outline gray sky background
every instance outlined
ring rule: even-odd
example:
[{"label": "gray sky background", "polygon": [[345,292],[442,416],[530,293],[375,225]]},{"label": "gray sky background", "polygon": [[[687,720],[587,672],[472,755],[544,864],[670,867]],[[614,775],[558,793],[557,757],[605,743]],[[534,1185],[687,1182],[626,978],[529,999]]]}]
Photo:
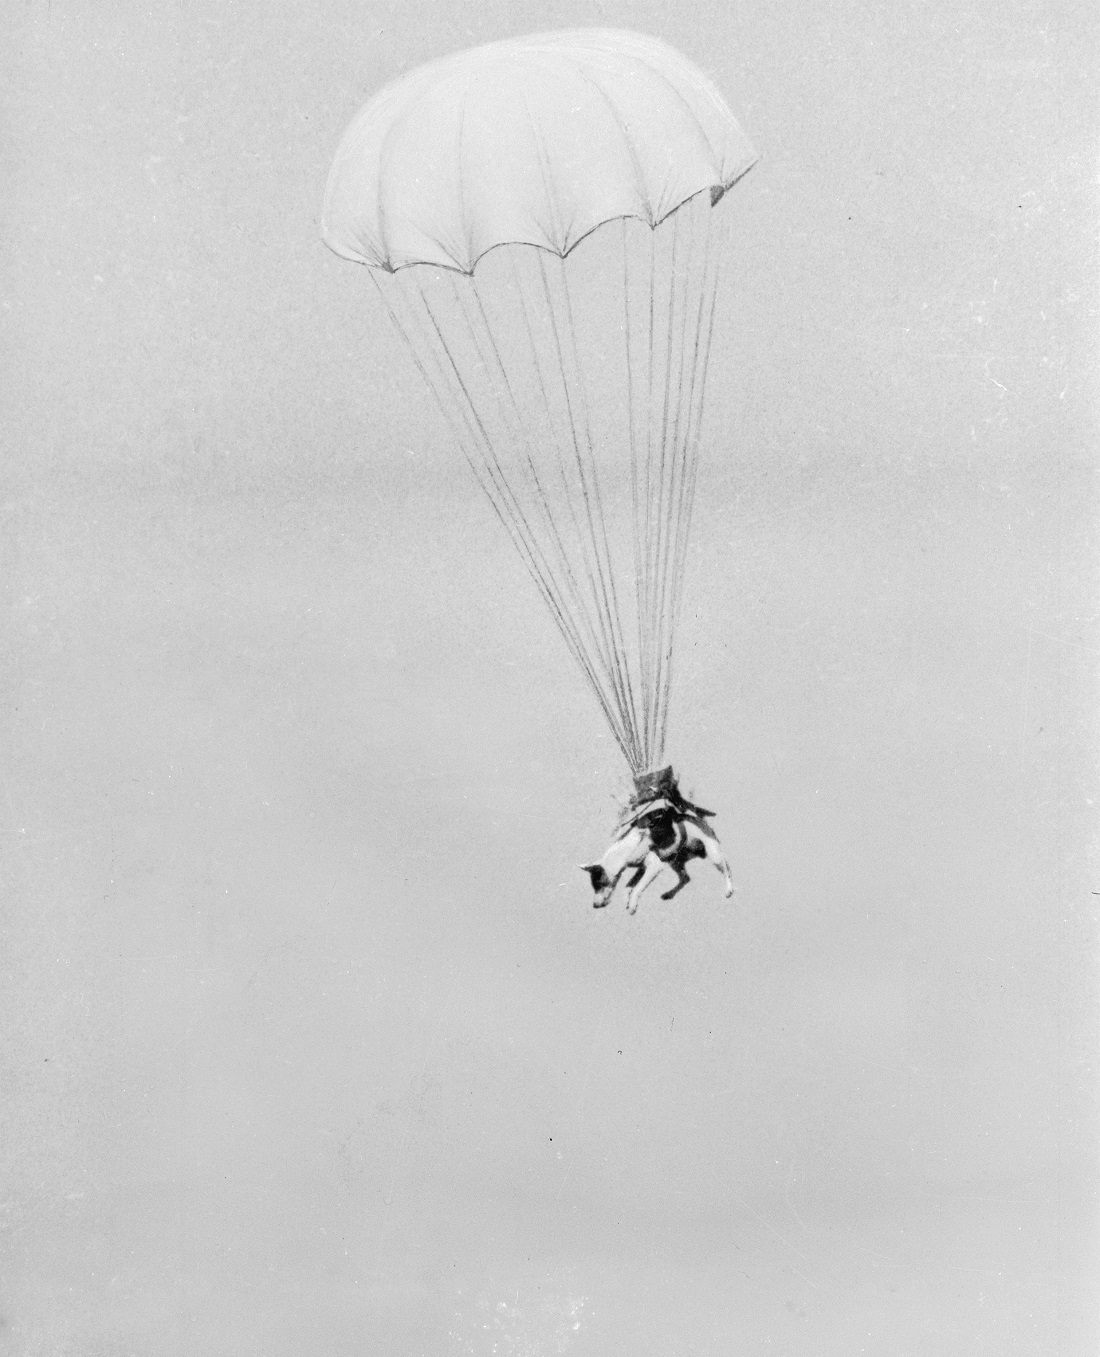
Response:
[{"label": "gray sky background", "polygon": [[[4,36],[5,642],[0,1343],[21,1357],[268,1357],[443,1354],[1091,1354],[1095,1349],[1096,731],[1096,26],[1089,5],[502,2],[201,1],[156,5],[34,0],[5,10]],[[381,324],[361,271],[324,251],[316,228],[327,165],[348,119],[381,82],[445,51],[529,30],[597,23],[651,31],[699,61],[724,91],[764,157],[733,196],[736,306],[718,352],[670,754],[701,801],[715,807],[740,892],[729,904],[711,873],[670,904],[594,913],[577,865],[605,842],[627,773],[555,634]]]}]

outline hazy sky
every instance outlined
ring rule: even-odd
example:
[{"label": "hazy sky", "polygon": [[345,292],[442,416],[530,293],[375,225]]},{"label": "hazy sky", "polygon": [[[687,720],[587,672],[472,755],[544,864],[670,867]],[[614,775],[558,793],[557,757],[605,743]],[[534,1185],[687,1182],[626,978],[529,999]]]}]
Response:
[{"label": "hazy sky", "polygon": [[[194,0],[162,5],[33,0],[4,11],[5,633],[0,1340],[17,1357],[208,1357],[756,1354],[1084,1357],[1097,1349],[1095,1304],[1096,728],[1096,28],[1092,5],[579,3]],[[711,872],[669,904],[594,912],[578,866],[606,841],[627,771],[551,626],[382,323],[361,270],[328,254],[317,238],[323,181],[343,128],[371,91],[421,61],[498,36],[587,23],[637,28],[668,40],[709,71],[763,155],[735,195],[733,302],[716,360],[670,750],[688,788],[714,808],[740,891],[728,904]]]}]

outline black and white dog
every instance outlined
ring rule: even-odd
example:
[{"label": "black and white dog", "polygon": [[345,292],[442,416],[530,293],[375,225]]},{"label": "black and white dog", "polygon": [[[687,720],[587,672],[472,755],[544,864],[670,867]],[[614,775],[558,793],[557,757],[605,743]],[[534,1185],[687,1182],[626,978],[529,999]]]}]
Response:
[{"label": "black and white dog", "polygon": [[594,907],[601,908],[608,904],[618,882],[627,874],[627,911],[632,914],[636,911],[642,893],[667,865],[676,875],[677,881],[662,894],[662,899],[671,899],[690,881],[685,864],[696,857],[710,861],[725,877],[727,899],[734,893],[730,866],[712,829],[701,817],[682,813],[668,801],[646,807],[645,813],[630,822],[599,861],[585,865],[582,869],[589,874],[595,894]]}]

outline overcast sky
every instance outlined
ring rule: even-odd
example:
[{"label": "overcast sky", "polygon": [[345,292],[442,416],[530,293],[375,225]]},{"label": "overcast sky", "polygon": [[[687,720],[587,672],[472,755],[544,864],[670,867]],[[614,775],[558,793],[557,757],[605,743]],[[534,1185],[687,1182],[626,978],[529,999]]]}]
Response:
[{"label": "overcast sky", "polygon": [[[262,1357],[481,1354],[1081,1355],[1095,1352],[1096,701],[1096,26],[1091,4],[646,3],[561,0],[31,2],[4,13],[4,629],[1,1338],[18,1357]],[[669,752],[690,791],[714,809],[739,889],[730,903],[709,871],[672,902],[594,912],[578,865],[603,846],[629,778],[612,738],[373,303],[363,270],[327,253],[317,235],[324,179],[344,126],[375,88],[422,61],[499,36],[596,23],[652,32],[704,66],[763,155],[723,208],[734,214],[731,295],[713,380]]]}]

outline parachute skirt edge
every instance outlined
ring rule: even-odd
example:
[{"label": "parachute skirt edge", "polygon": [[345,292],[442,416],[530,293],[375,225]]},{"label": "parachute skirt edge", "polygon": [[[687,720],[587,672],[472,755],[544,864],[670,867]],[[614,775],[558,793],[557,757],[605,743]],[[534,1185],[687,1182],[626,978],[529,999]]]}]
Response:
[{"label": "parachute skirt edge", "polygon": [[566,259],[595,232],[618,221],[642,221],[654,231],[701,194],[709,191],[712,208],[717,206],[724,198],[759,162],[760,156],[755,154],[727,181],[704,184],[687,195],[655,220],[639,212],[623,212],[597,222],[562,249],[550,244],[528,239],[501,240],[483,250],[468,264],[459,263],[450,257],[412,258],[396,263],[391,258],[371,258],[364,252],[338,244],[327,236],[323,236],[323,243],[337,257],[390,275],[416,267],[432,267],[444,269],[471,278],[481,261],[494,251],[511,247],[524,247],[542,250],[550,255]]}]

